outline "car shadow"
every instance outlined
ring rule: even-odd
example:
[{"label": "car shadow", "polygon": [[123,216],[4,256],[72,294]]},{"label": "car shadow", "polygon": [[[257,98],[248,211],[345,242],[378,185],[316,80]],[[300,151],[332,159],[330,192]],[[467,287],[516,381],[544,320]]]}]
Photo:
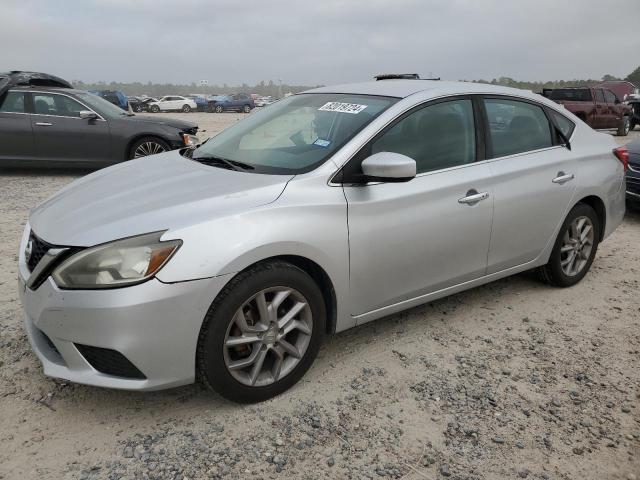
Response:
[{"label": "car shadow", "polygon": [[[359,354],[358,346],[381,340],[381,337],[394,337],[398,332],[414,326],[416,321],[425,330],[440,323],[443,313],[454,313],[458,306],[475,304],[478,308],[495,299],[497,293],[515,293],[549,288],[539,280],[535,272],[524,272],[409,309],[326,337],[318,357],[307,376],[312,375],[318,382],[323,372],[333,368],[331,364],[337,359],[348,364],[354,363]],[[154,392],[136,392],[106,389],[51,380],[63,387],[56,408],[61,411],[69,411],[79,407],[90,410],[118,412],[118,419],[122,422],[135,422],[141,411],[152,411],[156,422],[180,416],[180,411],[186,410],[191,413],[218,410],[234,411],[250,407],[229,401],[198,383]],[[263,402],[267,405],[272,402],[299,400],[310,400],[304,392],[304,380],[275,399]]]}]

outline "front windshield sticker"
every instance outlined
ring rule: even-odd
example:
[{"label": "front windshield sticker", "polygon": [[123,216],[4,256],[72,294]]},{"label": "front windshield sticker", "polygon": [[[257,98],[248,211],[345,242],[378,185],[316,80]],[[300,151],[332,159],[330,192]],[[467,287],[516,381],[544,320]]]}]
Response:
[{"label": "front windshield sticker", "polygon": [[328,102],[318,109],[320,111],[324,111],[337,112],[344,113],[357,114],[364,110],[368,106],[366,105],[357,104],[338,102]]},{"label": "front windshield sticker", "polygon": [[318,138],[314,143],[314,145],[326,148],[327,147],[331,144],[331,141],[323,139]]}]

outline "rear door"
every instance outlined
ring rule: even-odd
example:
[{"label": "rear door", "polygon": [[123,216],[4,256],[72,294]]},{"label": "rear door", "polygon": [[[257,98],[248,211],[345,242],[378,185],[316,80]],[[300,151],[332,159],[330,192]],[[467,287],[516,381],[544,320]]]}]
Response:
[{"label": "rear door", "polygon": [[34,142],[30,116],[27,106],[28,97],[26,93],[21,91],[8,91],[2,98],[0,95],[0,160],[8,160],[12,161],[19,160],[34,159]]},{"label": "rear door", "polygon": [[607,105],[605,101],[603,89],[597,88],[592,91],[594,91],[594,95],[596,115],[593,124],[593,128],[599,129],[610,128],[609,125],[610,121],[609,120],[610,114],[608,113],[608,109]]},{"label": "rear door", "polygon": [[606,107],[606,128],[618,128],[621,116],[621,107],[619,103],[615,94],[609,90],[603,90],[604,95]]},{"label": "rear door", "polygon": [[[494,192],[494,209],[491,242],[489,251],[487,273],[493,273],[530,262],[538,256],[549,242],[554,241],[555,230],[564,219],[576,186],[575,180],[577,160],[570,150],[559,144],[555,129],[542,106],[534,102],[510,97],[485,97],[484,102],[488,127],[486,137],[488,156],[495,160],[488,162],[492,172],[492,185]],[[564,122],[563,131],[569,138],[573,130],[573,123],[561,115]]]},{"label": "rear door", "polygon": [[59,93],[43,92],[32,92],[34,112],[31,116],[31,123],[34,135],[35,145],[35,155],[37,159],[58,162],[90,163],[95,162],[105,163],[111,160],[111,137],[108,122],[102,118],[89,120],[80,118],[79,111],[93,111],[90,108],[68,95]]}]

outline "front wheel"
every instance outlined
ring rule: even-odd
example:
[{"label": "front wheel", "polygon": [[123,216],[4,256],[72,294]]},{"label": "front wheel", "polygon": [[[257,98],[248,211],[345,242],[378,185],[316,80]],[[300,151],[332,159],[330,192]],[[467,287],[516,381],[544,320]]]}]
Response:
[{"label": "front wheel", "polygon": [[224,111],[224,107],[221,105],[216,105],[215,108],[215,112],[218,113],[222,113]]},{"label": "front wheel", "polygon": [[207,385],[224,397],[233,401],[247,403],[263,401],[282,393],[296,383],[309,368],[317,355],[325,329],[326,315],[324,300],[316,283],[306,272],[289,263],[279,261],[259,264],[235,276],[213,302],[205,318],[198,341],[197,356],[198,377]]},{"label": "front wheel", "polygon": [[183,113],[187,113],[191,112],[192,109],[191,108],[188,104],[183,105],[183,106],[181,110]]},{"label": "front wheel", "polygon": [[135,142],[131,147],[129,151],[128,159],[135,159],[164,152],[170,150],[169,145],[162,139],[155,137],[143,137]]},{"label": "front wheel", "polygon": [[549,259],[548,263],[539,269],[539,273],[545,282],[557,287],[568,287],[577,284],[587,273],[595,257],[600,237],[600,226],[596,212],[588,204],[578,203],[568,214],[560,230]]},{"label": "front wheel", "polygon": [[155,105],[153,105],[150,107],[150,111],[153,113],[158,113],[160,110],[159,106]]},{"label": "front wheel", "polygon": [[630,130],[631,125],[629,116],[624,116],[622,118],[617,131],[617,136],[627,136]]},{"label": "front wheel", "polygon": [[251,109],[250,105],[244,105],[243,110],[244,113],[250,113]]}]

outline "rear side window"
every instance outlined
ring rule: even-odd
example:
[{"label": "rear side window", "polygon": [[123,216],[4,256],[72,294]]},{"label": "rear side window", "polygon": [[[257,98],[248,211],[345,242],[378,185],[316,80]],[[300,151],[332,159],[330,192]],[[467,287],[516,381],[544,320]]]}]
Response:
[{"label": "rear side window", "polygon": [[11,113],[26,113],[25,102],[25,94],[22,92],[8,92],[0,104],[0,112]]},{"label": "rear side window", "polygon": [[617,98],[614,93],[608,90],[604,90],[604,94],[606,102],[606,103],[613,104],[616,102]]},{"label": "rear side window", "polygon": [[596,89],[595,92],[595,98],[596,102],[604,103],[604,97],[603,90],[601,89]]},{"label": "rear side window", "polygon": [[391,152],[403,154],[415,160],[417,173],[422,173],[475,162],[475,131],[473,109],[471,100],[464,99],[439,103],[425,107],[410,114],[401,120],[371,143],[371,154],[382,152]]},{"label": "rear side window", "polygon": [[553,146],[550,124],[543,110],[540,106],[525,102],[503,99],[484,99],[488,119],[490,136],[493,153],[492,158],[502,157],[549,147]]},{"label": "rear side window", "polygon": [[554,123],[568,140],[573,132],[575,126],[573,122],[572,122],[563,115],[553,110],[549,110]]}]

